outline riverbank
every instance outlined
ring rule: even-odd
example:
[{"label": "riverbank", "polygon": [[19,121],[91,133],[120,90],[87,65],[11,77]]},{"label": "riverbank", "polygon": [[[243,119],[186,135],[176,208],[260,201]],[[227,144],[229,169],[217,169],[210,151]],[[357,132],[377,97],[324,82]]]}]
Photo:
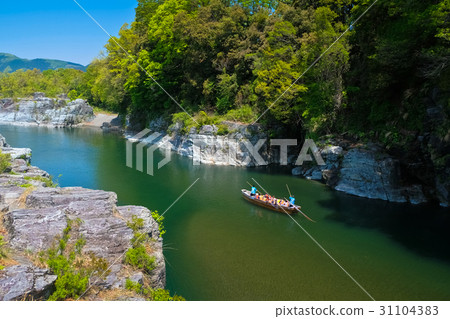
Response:
[{"label": "riverbank", "polygon": [[[440,138],[433,133],[428,133],[418,138],[415,148],[418,152],[419,158],[391,152],[381,145],[344,138],[324,139],[317,141],[318,151],[325,160],[325,165],[319,165],[315,162],[306,162],[299,166],[295,165],[301,146],[290,147],[286,157],[287,163],[282,163],[280,146],[271,144],[268,131],[261,124],[250,125],[226,121],[219,127],[215,125],[204,125],[200,127],[193,127],[186,131],[181,122],[170,125],[161,118],[149,122],[150,131],[142,137],[130,132],[124,134],[129,141],[156,145],[160,149],[172,151],[180,155],[191,158],[198,164],[229,166],[254,167],[281,164],[291,166],[293,175],[323,182],[333,189],[349,194],[361,197],[416,204],[428,202],[436,202],[447,208],[450,202],[450,188],[447,150],[449,142],[448,138]],[[55,99],[47,98],[41,93],[35,93],[32,99],[21,99],[17,101],[10,99],[0,100],[0,123],[19,125],[33,125],[55,127],[66,127],[83,126],[101,128],[107,132],[123,132],[122,120],[115,114],[94,114],[92,107],[82,100],[69,101],[65,95]],[[433,112],[429,112],[427,125],[432,129],[440,119]]]},{"label": "riverbank", "polygon": [[[240,189],[248,187],[247,181],[257,180],[268,192],[282,198],[288,194],[286,182],[305,213],[318,223],[310,223],[300,215],[292,217],[317,239],[343,266],[348,268],[374,297],[381,300],[448,300],[450,283],[448,243],[449,214],[447,210],[435,205],[413,205],[366,199],[329,190],[325,185],[290,175],[288,167],[274,166],[255,168],[239,168],[231,166],[203,165],[194,166],[191,159],[173,154],[170,162],[150,176],[133,168],[126,167],[126,141],[117,134],[105,134],[96,129],[50,129],[39,127],[2,126],[0,130],[11,145],[31,148],[33,152],[32,163],[57,177],[59,184],[64,187],[79,186],[90,189],[103,189],[117,194],[120,205],[137,205],[151,208],[165,214],[164,255],[166,263],[167,289],[190,300],[365,300],[366,297],[312,241],[306,240],[304,234],[289,217],[269,211],[246,202],[241,196]],[[201,178],[172,207],[171,205],[197,178]],[[164,152],[154,151],[155,164],[163,159]],[[298,271],[280,273],[279,269],[288,269],[294,266]],[[269,276],[276,280],[263,280]]]},{"label": "riverbank", "polygon": [[[149,123],[149,130],[140,133],[132,132],[125,133],[125,138],[130,142],[156,145],[159,149],[172,151],[180,155],[191,158],[197,164],[250,167],[274,165],[285,165],[292,168],[292,175],[324,183],[334,190],[359,197],[384,200],[392,202],[418,204],[435,201],[444,207],[448,207],[450,198],[448,190],[450,185],[426,165],[430,166],[434,164],[416,161],[414,170],[421,169],[416,165],[422,165],[428,176],[421,178],[411,178],[411,167],[410,162],[391,154],[381,145],[368,142],[363,143],[357,140],[343,137],[335,138],[326,137],[316,141],[317,151],[325,161],[324,165],[319,165],[314,157],[300,165],[295,165],[303,145],[289,146],[285,164],[281,160],[281,149],[277,141],[272,141],[263,126],[224,122],[229,133],[220,136],[217,125],[204,125],[199,128],[192,128],[185,134],[180,123],[170,126],[161,119],[157,119]],[[312,156],[314,146],[305,150]]]},{"label": "riverbank", "polygon": [[107,130],[113,128],[114,130],[121,131],[121,129],[122,131],[120,117],[119,119],[118,114],[104,113],[94,113],[94,117],[88,121],[86,121],[80,124],[80,126],[87,127],[101,128],[102,129],[106,131]]},{"label": "riverbank", "polygon": [[[348,194],[371,199],[377,199],[400,203],[422,204],[433,198],[426,198],[423,187],[419,182],[413,183],[404,180],[404,177],[399,160],[391,156],[379,145],[371,143],[364,144],[360,143],[353,143],[340,139],[327,142],[319,146],[319,151],[325,161],[325,165],[311,165],[299,166],[292,169],[292,174],[296,176],[301,176],[308,179],[323,182],[333,189]],[[441,205],[445,206],[449,204],[442,201]]]},{"label": "riverbank", "polygon": [[14,99],[10,98],[0,99],[0,123],[6,124],[23,125],[34,125],[54,127],[69,127],[76,126],[83,122],[92,120],[94,117],[93,109],[85,100],[77,99],[72,101],[65,95],[61,95],[56,98],[47,98],[44,93],[37,92],[30,98]]},{"label": "riverbank", "polygon": [[47,98],[44,93],[36,92],[33,96],[28,98],[14,99],[10,98],[0,99],[0,124],[16,125],[21,126],[37,126],[61,128],[62,127],[87,127],[100,128],[110,131],[122,131],[122,124],[118,114],[95,112],[86,100],[80,99],[70,100],[64,93],[56,98]]},{"label": "riverbank", "polygon": [[[117,197],[116,193],[77,187],[58,187],[51,179],[48,173],[30,164],[31,150],[11,148],[2,136],[0,139],[2,154],[9,154],[10,163],[0,175],[0,236],[2,241],[0,259],[0,300],[45,300],[51,296],[58,299],[77,298],[81,296],[83,300],[145,300],[142,296],[128,289],[131,284],[146,287],[154,291],[164,288],[166,274],[160,234],[158,225],[147,208],[138,206],[117,206]],[[138,232],[145,250],[144,254],[149,262],[148,267],[143,269],[132,258],[145,258],[137,256],[135,236]],[[76,282],[71,282],[58,271],[57,260],[65,262],[65,273],[70,272]],[[86,294],[81,295],[88,286],[88,281],[90,289]],[[73,294],[63,295],[72,289]]]}]

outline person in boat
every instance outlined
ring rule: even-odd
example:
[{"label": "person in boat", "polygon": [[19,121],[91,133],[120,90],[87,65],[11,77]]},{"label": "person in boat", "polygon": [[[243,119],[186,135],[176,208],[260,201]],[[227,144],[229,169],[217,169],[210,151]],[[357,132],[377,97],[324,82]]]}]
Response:
[{"label": "person in boat", "polygon": [[292,194],[289,198],[289,207],[291,207],[295,206],[295,199],[293,195]]},{"label": "person in boat", "polygon": [[255,196],[257,191],[256,187],[252,186],[250,195],[253,197]]}]

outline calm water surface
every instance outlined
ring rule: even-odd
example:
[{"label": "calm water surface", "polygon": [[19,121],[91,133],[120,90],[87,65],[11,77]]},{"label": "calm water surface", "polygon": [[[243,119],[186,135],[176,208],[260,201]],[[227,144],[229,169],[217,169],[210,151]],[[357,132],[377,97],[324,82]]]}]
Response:
[{"label": "calm water surface", "polygon": [[191,160],[173,154],[171,163],[156,172],[153,177],[125,166],[125,140],[118,136],[90,129],[53,129],[32,127],[0,126],[0,132],[13,147],[30,147],[33,151],[32,163],[57,177],[61,186],[79,186],[115,191],[121,204],[142,205],[162,213],[199,177],[199,181],[165,214],[166,234],[164,238],[165,255],[167,263],[167,288],[191,300],[369,300],[368,296],[288,217],[252,205],[241,198],[240,191],[253,178],[276,196],[287,196],[284,184],[288,183],[306,213],[318,222],[312,223],[299,216],[294,217],[376,300],[450,300],[450,210],[428,205],[415,206],[362,199],[331,191],[322,184],[293,177],[280,168],[252,169],[206,166],[193,166]]}]

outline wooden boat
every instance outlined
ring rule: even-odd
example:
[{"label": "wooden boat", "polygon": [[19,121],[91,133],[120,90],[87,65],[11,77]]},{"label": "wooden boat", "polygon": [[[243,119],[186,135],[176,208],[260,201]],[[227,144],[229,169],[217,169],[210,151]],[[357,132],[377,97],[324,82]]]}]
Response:
[{"label": "wooden boat", "polygon": [[261,200],[251,196],[249,190],[243,189],[241,191],[245,199],[254,204],[268,209],[282,213],[286,213],[290,215],[297,213],[300,209],[301,207],[296,205],[288,207],[282,206]]}]

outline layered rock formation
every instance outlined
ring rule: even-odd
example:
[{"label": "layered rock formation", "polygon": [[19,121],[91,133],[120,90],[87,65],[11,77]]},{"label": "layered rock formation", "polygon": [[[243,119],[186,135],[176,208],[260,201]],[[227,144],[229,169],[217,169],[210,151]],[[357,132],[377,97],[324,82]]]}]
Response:
[{"label": "layered rock formation", "polygon": [[[99,299],[98,294],[108,290],[124,290],[127,277],[137,281],[147,280],[153,288],[165,288],[165,264],[162,249],[162,240],[159,235],[158,225],[147,208],[135,206],[117,206],[117,197],[115,193],[74,187],[48,187],[48,173],[30,165],[28,160],[14,156],[19,152],[11,152],[13,159],[10,171],[0,174],[0,234],[7,242],[8,262],[5,268],[0,271],[0,300],[45,299],[51,294],[57,277],[38,260],[37,255],[53,246],[56,238],[60,237],[70,221],[76,221],[80,223],[68,245],[72,245],[76,238],[85,238],[85,244],[82,251],[84,255],[93,254],[98,258],[102,258],[107,262],[108,270],[104,278],[90,278],[94,288],[84,297],[90,299]],[[124,254],[131,246],[133,232],[126,223],[131,221],[134,215],[144,221],[142,232],[149,235],[152,254],[155,259],[155,268],[149,275],[124,263]]]},{"label": "layered rock formation", "polygon": [[[292,171],[293,175],[302,176],[308,179],[322,181],[335,190],[362,197],[385,200],[395,202],[408,202],[414,204],[418,204],[433,200],[438,200],[442,206],[449,206],[449,189],[448,182],[441,177],[436,177],[436,186],[427,186],[425,181],[418,178],[407,178],[412,174],[406,170],[404,166],[411,167],[401,158],[388,154],[384,148],[373,143],[361,144],[342,139],[324,143],[319,143],[321,156],[325,161],[325,165],[319,165],[315,162],[305,162],[302,166],[294,167]],[[161,118],[150,122],[148,131],[144,135],[126,134],[130,142],[138,142],[144,144],[155,145],[160,149],[168,149],[184,156],[190,157],[198,164],[226,165],[247,167],[274,164],[280,164],[280,147],[271,145],[266,131],[259,125],[246,125],[229,122],[225,123],[231,133],[222,136],[218,134],[218,127],[214,125],[204,125],[199,130],[193,128],[186,134],[182,132],[182,126],[175,124],[168,130],[172,133],[167,133],[168,125]],[[300,150],[300,145],[296,147],[290,147],[287,159],[288,165],[294,165]],[[430,147],[430,141],[437,140],[428,137],[426,147]],[[442,176],[449,167],[445,163]],[[263,141],[260,147],[255,147],[259,141]],[[432,173],[431,185],[435,178]],[[419,170],[412,170],[419,175]],[[442,145],[439,150],[442,154]],[[419,166],[426,167],[423,163]],[[249,151],[253,147],[254,152]]]},{"label": "layered rock formation", "polygon": [[64,127],[77,125],[85,121],[88,121],[94,117],[93,109],[87,102],[81,99],[70,101],[67,97],[62,95],[58,98],[48,98],[42,93],[35,93],[32,99],[20,99],[16,101],[10,98],[0,99],[0,123],[7,123],[27,125],[45,125],[57,127]]},{"label": "layered rock formation", "polygon": [[422,190],[422,185],[408,183],[403,180],[400,167],[400,162],[387,154],[378,146],[374,144],[360,145],[355,145],[351,146],[347,143],[342,143],[344,147],[336,145],[332,146],[330,145],[322,147],[320,151],[325,161],[325,165],[320,166],[318,165],[302,167],[297,167],[292,170],[292,174],[303,176],[308,179],[316,180],[325,182],[329,186],[334,189],[349,194],[374,199],[380,199],[395,202],[409,202],[413,204],[425,203],[427,200]]},{"label": "layered rock formation", "polygon": [[[427,106],[421,133],[413,132],[402,132],[409,136],[409,140],[398,143],[399,145],[392,147],[388,145],[384,147],[372,144],[356,144],[355,139],[351,142],[342,138],[327,142],[340,148],[340,161],[331,158],[326,161],[327,165],[323,167],[318,166],[310,168],[300,167],[294,168],[293,174],[324,181],[330,186],[336,190],[363,197],[381,199],[396,202],[409,202],[415,204],[431,201],[439,203],[443,207],[450,207],[450,120],[445,109],[445,94],[440,94],[438,89],[432,89],[430,96],[423,102]],[[326,153],[326,146],[321,151]]]},{"label": "layered rock formation", "polygon": [[[155,145],[160,149],[169,149],[183,156],[189,157],[199,164],[242,166],[251,167],[279,163],[279,150],[270,148],[267,134],[260,125],[247,125],[228,122],[230,133],[226,135],[217,135],[218,127],[214,125],[204,125],[199,130],[192,128],[188,134],[181,134],[181,127],[176,126],[172,128],[170,135],[165,132],[166,125],[160,123],[160,120],[154,120],[150,125],[150,131],[143,136],[137,135],[133,133],[126,133],[125,136],[129,141]],[[249,150],[261,140],[262,141],[257,153]]]}]

